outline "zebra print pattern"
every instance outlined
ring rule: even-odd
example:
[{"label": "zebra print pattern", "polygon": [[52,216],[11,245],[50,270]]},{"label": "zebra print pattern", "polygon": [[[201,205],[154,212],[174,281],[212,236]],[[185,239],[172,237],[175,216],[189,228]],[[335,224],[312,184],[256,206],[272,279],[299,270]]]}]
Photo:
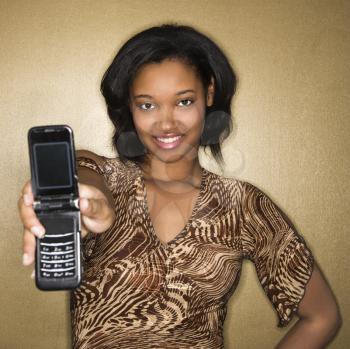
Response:
[{"label": "zebra print pattern", "polygon": [[85,272],[81,286],[71,293],[71,307],[73,334],[73,349],[140,348],[223,348],[223,324],[226,314],[226,303],[237,287],[240,277],[243,258],[250,259],[255,265],[259,280],[279,318],[278,327],[286,326],[292,318],[302,298],[313,267],[313,257],[304,240],[285,215],[266,194],[250,183],[237,179],[220,176],[203,168],[200,192],[191,217],[182,231],[166,245],[156,237],[145,203],[145,187],[141,170],[137,165],[130,161],[124,164],[118,159],[101,158],[99,163],[86,157],[79,157],[78,165],[87,167],[103,175],[114,197],[117,218],[114,225],[105,233],[96,235],[90,234],[83,240],[84,263]]}]

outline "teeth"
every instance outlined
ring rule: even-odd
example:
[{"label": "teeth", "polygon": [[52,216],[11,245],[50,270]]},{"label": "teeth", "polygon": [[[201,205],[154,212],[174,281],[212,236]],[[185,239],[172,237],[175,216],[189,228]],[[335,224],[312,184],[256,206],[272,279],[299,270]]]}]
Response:
[{"label": "teeth", "polygon": [[180,136],[176,136],[178,137],[165,138],[161,138],[157,137],[157,141],[158,140],[165,143],[171,143],[179,139],[180,138],[182,137]]}]

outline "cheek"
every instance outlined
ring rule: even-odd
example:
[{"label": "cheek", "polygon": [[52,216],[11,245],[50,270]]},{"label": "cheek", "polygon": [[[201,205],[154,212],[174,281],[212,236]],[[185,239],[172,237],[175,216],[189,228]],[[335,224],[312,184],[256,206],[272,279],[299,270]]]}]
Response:
[{"label": "cheek", "polygon": [[145,115],[140,115],[140,112],[139,112],[132,110],[132,116],[134,124],[135,127],[138,132],[140,132],[148,130],[150,128],[151,122],[150,118],[145,117]]},{"label": "cheek", "polygon": [[194,127],[199,128],[198,132],[200,129],[204,123],[205,117],[205,107],[194,105],[192,107],[184,110],[179,110],[176,114],[177,119],[188,128]]}]

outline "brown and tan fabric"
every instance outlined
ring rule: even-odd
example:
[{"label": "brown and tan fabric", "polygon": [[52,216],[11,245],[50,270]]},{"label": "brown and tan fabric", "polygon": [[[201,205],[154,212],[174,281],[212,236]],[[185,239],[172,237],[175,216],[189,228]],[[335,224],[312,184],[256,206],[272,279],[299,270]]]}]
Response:
[{"label": "brown and tan fabric", "polygon": [[191,216],[184,228],[173,240],[166,244],[161,243],[154,231],[147,206],[145,186],[141,169],[130,161],[125,165],[118,159],[103,158],[99,164],[88,158],[77,158],[78,164],[89,168],[103,175],[114,197],[117,218],[113,227],[103,234],[97,235],[91,234],[85,239],[83,248],[85,273],[81,286],[71,294],[71,307],[73,331],[73,345],[74,349],[149,348],[206,348],[214,349],[223,348],[223,324],[226,313],[226,303],[235,290],[240,279],[242,260],[249,259],[254,263],[260,283],[277,314],[279,327],[287,325],[296,311],[313,269],[313,255],[303,239],[286,216],[266,194],[250,183],[237,179],[220,176],[203,168],[200,192]]}]

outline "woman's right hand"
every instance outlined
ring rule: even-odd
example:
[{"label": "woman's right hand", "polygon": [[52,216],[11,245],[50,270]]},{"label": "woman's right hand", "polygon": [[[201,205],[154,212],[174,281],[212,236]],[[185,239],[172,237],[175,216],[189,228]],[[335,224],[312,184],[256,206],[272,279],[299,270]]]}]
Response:
[{"label": "woman's right hand", "polygon": [[[79,183],[79,204],[81,215],[81,231],[83,239],[89,232],[96,233],[102,233],[111,227],[115,219],[115,213],[114,208],[112,208],[104,193],[92,185],[83,184]],[[18,207],[21,220],[24,227],[23,244],[23,265],[28,266],[34,262],[35,254],[35,237],[42,238],[45,233],[45,229],[37,217],[33,208],[34,199],[30,180],[24,186],[22,190],[22,194],[18,201]]]}]

